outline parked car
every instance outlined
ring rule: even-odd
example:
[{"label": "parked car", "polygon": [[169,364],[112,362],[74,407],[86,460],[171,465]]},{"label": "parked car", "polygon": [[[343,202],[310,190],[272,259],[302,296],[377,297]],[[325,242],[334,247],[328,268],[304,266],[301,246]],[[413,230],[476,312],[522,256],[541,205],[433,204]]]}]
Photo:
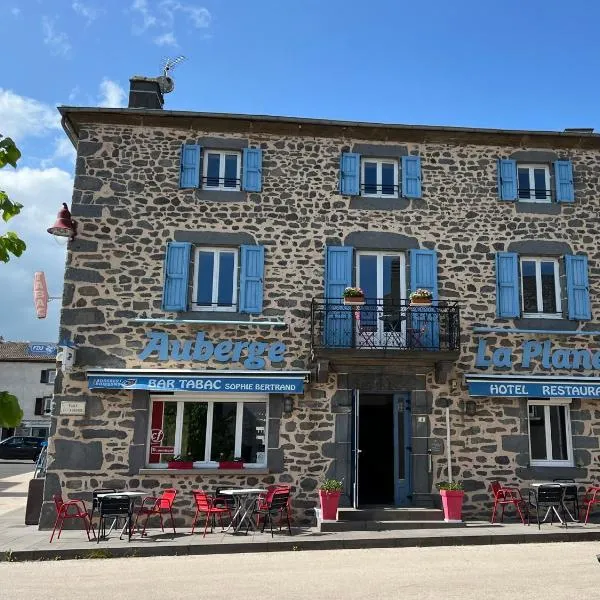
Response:
[{"label": "parked car", "polygon": [[0,459],[27,459],[36,461],[46,440],[42,437],[22,436],[13,436],[0,442]]}]

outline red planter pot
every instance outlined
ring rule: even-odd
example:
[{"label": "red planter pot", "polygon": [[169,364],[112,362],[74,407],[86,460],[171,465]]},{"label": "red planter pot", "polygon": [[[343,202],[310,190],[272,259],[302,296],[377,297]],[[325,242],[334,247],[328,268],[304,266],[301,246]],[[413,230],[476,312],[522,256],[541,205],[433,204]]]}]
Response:
[{"label": "red planter pot", "polygon": [[222,469],[242,469],[243,467],[243,461],[220,461],[219,464],[219,468]]},{"label": "red planter pot", "polygon": [[444,512],[444,520],[447,522],[462,522],[462,508],[464,493],[462,490],[440,490],[440,494],[442,499],[442,503]]},{"label": "red planter pot", "polygon": [[337,513],[341,492],[330,492],[319,490],[319,495],[321,507],[321,520],[337,520]]},{"label": "red planter pot", "polygon": [[169,461],[168,464],[168,469],[192,469],[193,467],[193,461]]}]

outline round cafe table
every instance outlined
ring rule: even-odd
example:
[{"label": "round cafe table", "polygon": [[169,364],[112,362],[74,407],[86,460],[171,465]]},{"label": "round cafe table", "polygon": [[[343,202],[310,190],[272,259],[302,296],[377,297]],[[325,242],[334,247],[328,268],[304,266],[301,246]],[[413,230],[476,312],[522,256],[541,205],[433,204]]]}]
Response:
[{"label": "round cafe table", "polygon": [[[257,531],[257,525],[253,515],[257,497],[266,491],[261,488],[239,488],[235,489],[221,489],[218,494],[230,496],[234,499],[236,509],[231,521],[225,532],[233,528],[234,533],[238,533],[244,525],[253,531]],[[237,525],[233,526],[236,521],[237,518]]]}]

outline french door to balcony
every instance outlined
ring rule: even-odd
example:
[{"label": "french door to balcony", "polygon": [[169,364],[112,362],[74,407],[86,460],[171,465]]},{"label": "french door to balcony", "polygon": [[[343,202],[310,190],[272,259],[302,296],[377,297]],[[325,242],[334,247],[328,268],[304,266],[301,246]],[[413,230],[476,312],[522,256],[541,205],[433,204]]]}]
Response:
[{"label": "french door to balcony", "polygon": [[366,304],[356,311],[356,347],[400,347],[405,344],[406,314],[402,299],[406,298],[405,255],[401,253],[361,251],[357,253],[357,262],[356,269],[358,286],[365,291]]}]

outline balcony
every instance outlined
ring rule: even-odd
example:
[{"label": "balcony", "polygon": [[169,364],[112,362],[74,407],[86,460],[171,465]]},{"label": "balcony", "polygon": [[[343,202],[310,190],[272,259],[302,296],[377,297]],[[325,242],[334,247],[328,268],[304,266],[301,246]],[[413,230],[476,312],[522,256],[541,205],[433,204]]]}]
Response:
[{"label": "balcony", "polygon": [[367,298],[363,306],[344,305],[340,298],[332,299],[313,299],[311,305],[311,340],[313,355],[318,359],[327,359],[335,366],[370,365],[375,367],[404,365],[432,367],[441,361],[454,361],[459,357],[460,343],[460,310],[457,302],[433,301],[431,305],[411,305],[409,300],[390,301],[386,298]]}]

